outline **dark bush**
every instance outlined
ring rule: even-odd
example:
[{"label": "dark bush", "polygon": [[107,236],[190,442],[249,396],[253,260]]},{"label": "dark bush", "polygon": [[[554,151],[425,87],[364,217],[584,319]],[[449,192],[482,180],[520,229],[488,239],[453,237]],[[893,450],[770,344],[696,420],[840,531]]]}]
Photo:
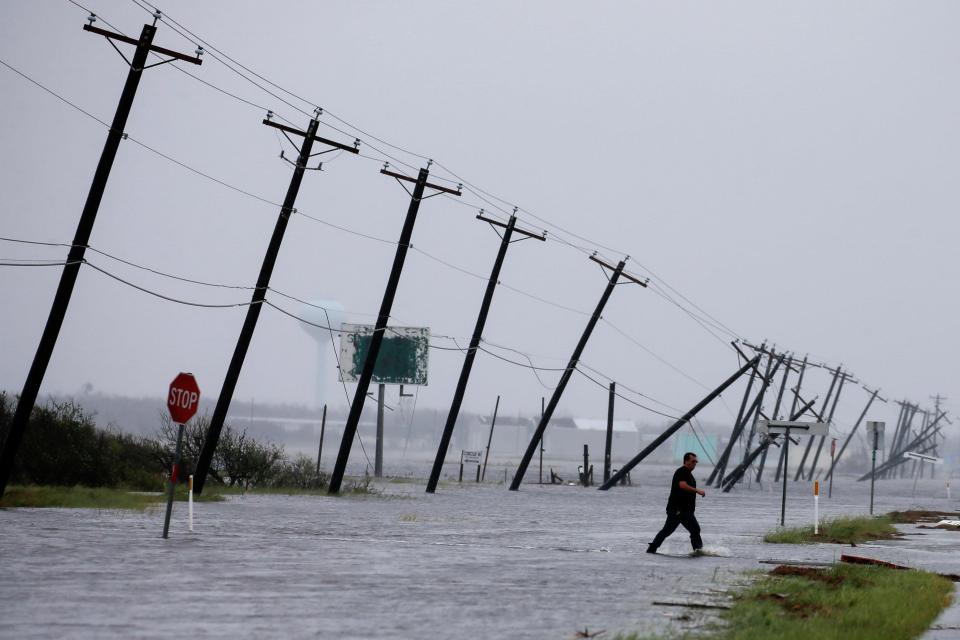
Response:
[{"label": "dark bush", "polygon": [[[72,400],[34,407],[30,423],[23,437],[14,464],[11,481],[18,484],[75,485],[116,487],[123,486],[146,490],[162,489],[162,469],[156,443],[148,439],[96,428],[91,416]],[[5,433],[15,407],[15,402],[5,393],[0,393],[0,420]]]}]

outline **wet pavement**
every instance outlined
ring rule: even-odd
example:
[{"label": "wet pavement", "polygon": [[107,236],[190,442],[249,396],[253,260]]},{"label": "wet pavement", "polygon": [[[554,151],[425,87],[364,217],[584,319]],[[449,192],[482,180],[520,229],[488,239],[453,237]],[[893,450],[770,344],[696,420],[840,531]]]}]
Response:
[{"label": "wet pavement", "polygon": [[[442,483],[435,495],[425,495],[423,482],[380,482],[380,496],[351,497],[250,495],[195,505],[195,532],[187,531],[186,504],[176,504],[169,540],[162,540],[163,509],[142,512],[50,509],[0,510],[0,560],[5,578],[0,585],[0,638],[238,637],[329,638],[571,638],[576,630],[649,633],[701,625],[717,611],[653,603],[724,604],[726,590],[745,582],[744,571],[772,568],[764,560],[833,561],[846,552],[946,573],[960,573],[960,532],[903,527],[906,539],[858,545],[764,545],[760,537],[778,525],[780,512],[779,485],[743,487],[729,495],[710,490],[696,507],[706,546],[723,557],[684,558],[690,543],[681,527],[654,556],[643,551],[661,525],[672,467],[646,466],[634,472],[634,485],[604,492],[580,487],[527,484],[512,493],[502,484]],[[946,500],[944,480],[878,482],[876,513],[911,508],[957,510],[956,500]],[[868,512],[869,484],[838,476],[832,499],[821,498],[821,516],[826,518]],[[814,516],[811,485],[790,482],[786,525],[809,524]],[[955,625],[947,615],[937,624]]]}]

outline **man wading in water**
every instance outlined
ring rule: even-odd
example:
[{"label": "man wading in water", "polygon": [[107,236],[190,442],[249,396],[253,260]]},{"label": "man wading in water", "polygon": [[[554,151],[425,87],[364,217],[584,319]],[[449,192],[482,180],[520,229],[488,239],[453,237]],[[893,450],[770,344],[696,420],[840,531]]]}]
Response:
[{"label": "man wading in water", "polygon": [[665,524],[646,549],[647,553],[655,553],[665,539],[675,531],[678,525],[683,525],[690,534],[691,543],[695,554],[704,546],[700,534],[700,527],[694,514],[696,495],[705,496],[705,491],[696,489],[696,482],[692,473],[698,462],[696,454],[687,451],[683,458],[683,465],[675,471],[671,485],[671,489],[666,509],[667,517]]}]

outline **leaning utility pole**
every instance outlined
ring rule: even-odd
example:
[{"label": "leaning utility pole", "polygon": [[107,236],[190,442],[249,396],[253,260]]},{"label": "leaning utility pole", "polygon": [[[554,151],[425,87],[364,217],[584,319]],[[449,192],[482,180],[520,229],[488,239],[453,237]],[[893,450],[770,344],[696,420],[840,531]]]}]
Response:
[{"label": "leaning utility pole", "polygon": [[[786,386],[787,380],[792,369],[793,357],[791,354],[787,360],[784,374],[773,410],[770,415],[773,420],[779,420],[779,415],[780,407]],[[756,481],[760,483],[766,462],[768,448],[764,448],[762,452],[756,476]]]},{"label": "leaning utility pole", "polygon": [[749,369],[756,367],[762,356],[758,355],[751,359],[732,375],[662,433],[652,442],[621,468],[599,487],[600,490],[607,490],[616,484],[647,456],[659,447],[698,413],[724,391]]},{"label": "leaning utility pole", "polygon": [[[836,466],[865,416],[875,399],[879,398],[881,402],[888,402],[883,398],[878,396],[879,388],[872,391],[870,397],[855,424],[851,429],[839,451],[834,458],[826,475],[824,481],[830,480],[834,472]],[[869,391],[865,386],[865,390]]]},{"label": "leaning utility pole", "polygon": [[[838,366],[833,375],[828,392],[820,411],[818,414],[822,418],[825,414],[829,404],[842,367]],[[807,458],[812,448],[814,438],[810,437],[798,467],[794,480],[796,483],[803,475]]]},{"label": "leaning utility pole", "polygon": [[[793,394],[793,398],[789,415],[794,415],[799,398],[799,394],[802,387],[803,380],[809,356],[805,356],[801,364],[797,385],[792,390]],[[784,468],[785,460],[789,447],[780,449],[781,451],[775,476],[775,482],[780,482],[781,478],[781,471],[785,482],[787,476],[787,470]]]},{"label": "leaning utility pole", "polygon": [[[826,420],[828,425],[832,425],[835,411],[843,389],[844,384],[846,380],[854,380],[853,376],[846,372],[841,372],[839,383],[831,408]],[[818,460],[827,436],[821,436],[818,446],[811,465],[807,479],[808,481],[812,480],[817,467]]]},{"label": "leaning utility pole", "polygon": [[294,206],[311,153],[315,141],[339,150],[357,154],[360,140],[355,140],[352,147],[317,136],[321,109],[315,110],[315,117],[311,119],[305,132],[292,127],[276,123],[271,120],[272,112],[268,113],[262,124],[280,130],[290,143],[294,144],[287,134],[299,136],[303,138],[288,189],[263,261],[242,328],[217,401],[197,463],[194,488],[196,493],[202,493],[212,460],[235,389],[269,286],[271,277],[290,216],[295,212]]},{"label": "leaning utility pole", "polygon": [[[600,264],[601,268],[609,269],[613,272],[608,277],[608,283],[562,375],[541,418],[538,426],[524,454],[510,487],[512,491],[518,490],[530,462],[542,438],[547,425],[562,396],[564,390],[577,366],[579,359],[602,312],[620,276],[635,283],[647,288],[647,283],[623,271],[628,257],[621,260],[616,267],[612,266],[597,258],[595,254],[590,256],[591,260]],[[585,475],[588,469],[584,469]]]},{"label": "leaning utility pole", "polygon": [[494,228],[499,227],[504,228],[499,249],[488,282],[470,343],[467,349],[461,371],[426,489],[427,493],[434,493],[437,486],[452,435],[459,413],[475,357],[480,344],[489,309],[499,278],[500,271],[514,231],[528,238],[534,238],[543,241],[547,240],[545,233],[540,235],[516,228],[516,208],[506,224],[483,216],[482,210],[476,218],[488,223]]},{"label": "leaning utility pole", "polygon": [[751,423],[751,428],[746,441],[744,455],[745,459],[752,445],[753,440],[758,422],[761,418],[761,412],[766,391],[768,390],[769,384],[773,382],[777,369],[784,360],[786,354],[779,354],[777,362],[777,366],[770,370],[769,364],[773,357],[774,353],[771,349],[770,357],[768,361],[768,371],[766,378],[771,381],[762,387],[759,394],[760,399],[758,403],[758,406]]},{"label": "leaning utility pole", "polygon": [[[412,234],[419,208],[422,200],[443,193],[461,196],[461,187],[455,190],[427,182],[432,160],[427,163],[427,168],[421,168],[416,179],[389,170],[386,163],[380,173],[392,177],[410,194],[411,198],[392,266],[373,333],[371,337],[355,393],[344,429],[337,460],[330,482],[328,493],[335,494],[339,493],[352,445],[357,429],[370,383],[373,377],[377,359],[391,313],[393,303],[408,249],[411,245]],[[414,182],[414,188],[411,193],[402,182]],[[437,192],[425,197],[424,192],[429,187]]]},{"label": "leaning utility pole", "polygon": [[[2,497],[13,470],[17,452],[28,427],[31,414],[61,329],[106,186],[120,143],[127,135],[124,131],[143,71],[147,68],[177,59],[199,65],[202,48],[196,49],[197,56],[193,57],[153,45],[157,21],[162,15],[156,10],[153,25],[144,24],[139,40],[119,34],[93,27],[96,17],[92,14],[83,29],[116,41],[136,45],[136,50],[129,65],[128,75],[96,169],[64,267],[50,312],[23,388],[0,455],[0,497]],[[153,65],[145,65],[149,52],[171,57]]]},{"label": "leaning utility pole", "polygon": [[773,353],[768,353],[768,362],[765,374],[761,379],[761,387],[751,406],[733,432],[722,457],[717,464],[716,486],[721,487],[731,451],[735,442],[741,435],[746,425],[759,411],[766,390],[775,375],[777,370],[782,362],[783,356],[779,356],[771,371],[771,364],[773,361]]},{"label": "leaning utility pole", "polygon": [[[751,372],[734,425],[730,440],[727,446],[715,465],[706,482],[707,487],[712,485],[715,478],[721,471],[721,467],[726,467],[726,459],[729,455],[729,450],[732,450],[732,443],[735,439],[734,433],[735,433],[742,420],[750,395],[753,384],[758,375],[758,371],[754,368]],[[746,360],[748,359],[736,345],[735,341],[730,343],[740,354]],[[761,352],[764,350],[765,342],[760,347]]]}]

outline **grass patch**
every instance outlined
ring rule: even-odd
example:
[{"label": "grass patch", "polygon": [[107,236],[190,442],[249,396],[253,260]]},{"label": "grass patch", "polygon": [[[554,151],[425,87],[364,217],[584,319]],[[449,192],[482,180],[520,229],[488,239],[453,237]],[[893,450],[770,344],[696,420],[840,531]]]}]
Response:
[{"label": "grass patch", "polygon": [[[115,488],[74,486],[70,487],[62,486],[10,485],[0,500],[0,508],[15,508],[19,507],[42,508],[128,509],[141,511],[152,506],[164,503],[166,496],[160,492],[142,492],[121,488]],[[211,502],[224,500],[222,496],[195,496],[195,501]],[[175,496],[176,501],[187,501],[187,492],[185,488],[180,488]]]},{"label": "grass patch", "polygon": [[783,544],[803,544],[822,543],[855,544],[871,540],[893,539],[901,536],[894,526],[893,521],[889,516],[856,516],[826,520],[821,523],[819,534],[814,534],[813,526],[794,528],[783,528],[767,534],[763,542]]},{"label": "grass patch", "polygon": [[941,576],[921,571],[899,571],[878,567],[838,564],[826,570],[795,567],[779,567],[738,595],[733,608],[720,614],[726,625],[710,637],[720,640],[748,640],[773,638],[784,640],[818,638],[822,639],[871,640],[878,638],[892,640],[912,638],[926,630],[951,599],[953,585]]},{"label": "grass patch", "polygon": [[890,518],[893,523],[904,524],[909,524],[925,522],[938,522],[945,519],[956,519],[960,518],[960,514],[954,512],[950,512],[919,510],[909,510],[907,511],[896,511],[890,512],[885,516]]}]

